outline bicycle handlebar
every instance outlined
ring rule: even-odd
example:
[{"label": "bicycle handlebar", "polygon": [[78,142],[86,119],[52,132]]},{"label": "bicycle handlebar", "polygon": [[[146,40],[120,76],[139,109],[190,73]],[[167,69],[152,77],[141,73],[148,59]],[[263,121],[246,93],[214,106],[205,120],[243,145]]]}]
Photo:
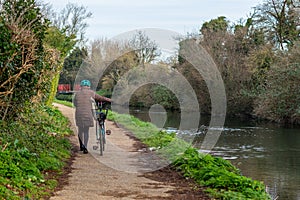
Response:
[{"label": "bicycle handlebar", "polygon": [[104,107],[105,107],[105,113],[107,116],[108,112],[108,108],[103,105],[105,105],[105,102],[96,102],[96,105],[97,107],[100,111],[101,113],[103,109],[104,111]]},{"label": "bicycle handlebar", "polygon": [[[95,119],[100,122],[101,121],[103,121],[103,123],[106,119],[108,112],[108,108],[104,108],[105,106],[105,102],[98,102],[94,101],[95,109]],[[102,111],[105,110],[105,112]]]}]

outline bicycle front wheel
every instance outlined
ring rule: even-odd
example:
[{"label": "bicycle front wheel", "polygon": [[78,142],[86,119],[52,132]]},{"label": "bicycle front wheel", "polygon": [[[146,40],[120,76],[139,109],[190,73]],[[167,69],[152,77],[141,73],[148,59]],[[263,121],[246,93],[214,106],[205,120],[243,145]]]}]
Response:
[{"label": "bicycle front wheel", "polygon": [[104,155],[103,154],[105,143],[105,138],[103,137],[105,137],[103,133],[104,131],[103,127],[100,128],[100,129],[98,141],[99,144],[100,156]]},{"label": "bicycle front wheel", "polygon": [[105,135],[105,130],[103,127],[101,130],[102,134],[103,148],[103,152],[105,149],[106,140]]}]

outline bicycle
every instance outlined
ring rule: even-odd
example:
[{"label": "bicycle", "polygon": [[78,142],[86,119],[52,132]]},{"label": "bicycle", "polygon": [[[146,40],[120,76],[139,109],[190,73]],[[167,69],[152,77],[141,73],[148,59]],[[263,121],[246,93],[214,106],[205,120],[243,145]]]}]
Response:
[{"label": "bicycle", "polygon": [[[106,118],[108,113],[108,108],[104,109],[103,108],[104,103],[102,102],[98,103],[94,102],[93,101],[95,109],[93,110],[94,112],[94,117],[96,121],[96,134],[97,146],[93,146],[93,150],[97,150],[99,147],[100,152],[100,156],[102,156],[105,149],[106,139],[106,134],[108,134],[108,136],[111,132],[110,130],[106,130],[105,123]],[[105,110],[105,112],[102,111]]]}]

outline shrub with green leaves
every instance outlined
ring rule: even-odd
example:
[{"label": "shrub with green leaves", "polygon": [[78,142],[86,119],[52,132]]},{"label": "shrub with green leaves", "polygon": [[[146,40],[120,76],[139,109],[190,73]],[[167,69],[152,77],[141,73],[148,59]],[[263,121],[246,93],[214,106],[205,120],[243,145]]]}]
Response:
[{"label": "shrub with green leaves", "polygon": [[18,112],[22,112],[26,108],[26,104],[34,97],[38,95],[42,96],[42,89],[46,89],[45,82],[40,81],[43,74],[47,70],[51,71],[45,63],[45,57],[46,53],[43,45],[43,41],[48,24],[48,20],[44,18],[39,7],[37,6],[35,0],[24,0],[20,1],[10,0],[5,0],[0,2],[0,66],[1,70],[0,83],[0,119],[13,118]]},{"label": "shrub with green leaves", "polygon": [[259,117],[264,118],[284,124],[284,123],[289,124],[300,124],[300,91],[299,87],[300,77],[300,42],[297,42],[298,46],[295,46],[289,53],[285,53],[279,58],[282,62],[272,68],[271,68],[268,74],[267,74],[265,86],[261,91],[256,101],[256,107],[255,112]]},{"label": "shrub with green leaves", "polygon": [[57,94],[56,97],[56,99],[63,101],[72,102],[73,100],[73,95],[71,94]]},{"label": "shrub with green leaves", "polygon": [[230,200],[235,199],[243,199],[259,200],[270,199],[269,195],[265,191],[265,187],[263,183],[241,175],[238,169],[231,164],[230,162],[218,157],[214,157],[208,154],[201,154],[195,148],[190,148],[173,164],[184,173],[184,176],[193,178],[199,184],[208,188],[210,188],[206,190],[214,197],[222,199],[226,199]]},{"label": "shrub with green leaves", "polygon": [[47,191],[51,191],[56,184],[56,180],[52,180],[47,177],[47,172],[59,172],[64,165],[64,161],[70,157],[70,150],[71,146],[69,142],[65,137],[71,133],[68,120],[56,109],[49,107],[44,106],[40,107],[34,107],[28,108],[27,112],[19,115],[18,120],[9,122],[0,121],[0,199],[20,199],[27,198],[38,199],[46,195]]}]

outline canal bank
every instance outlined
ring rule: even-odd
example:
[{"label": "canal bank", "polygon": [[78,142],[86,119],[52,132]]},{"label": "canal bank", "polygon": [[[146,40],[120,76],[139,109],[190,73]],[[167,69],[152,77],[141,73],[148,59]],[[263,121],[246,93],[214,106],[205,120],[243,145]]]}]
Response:
[{"label": "canal bank", "polygon": [[[299,172],[300,166],[300,126],[286,127],[282,127],[277,124],[254,121],[244,121],[232,118],[227,120],[217,143],[210,153],[228,160],[240,169],[242,174],[253,179],[263,181],[267,187],[268,191],[274,199],[276,198],[281,199],[296,200],[300,199],[300,176]],[[165,123],[165,128],[170,127],[176,130],[180,121],[180,113],[172,112],[168,112]],[[141,110],[132,109],[129,113],[145,121],[150,121],[148,110]],[[202,116],[198,126],[208,126],[210,119],[205,116]],[[204,134],[198,133],[199,140],[203,139]],[[189,130],[187,133],[195,134]]]},{"label": "canal bank", "polygon": [[[208,192],[215,198],[228,199],[269,199],[269,195],[265,191],[265,186],[259,181],[253,180],[240,174],[240,170],[235,167],[227,161],[219,157],[211,156],[210,154],[202,153],[197,149],[192,147],[193,140],[190,140],[188,135],[182,132],[170,131],[162,131],[151,123],[141,121],[130,115],[122,115],[113,113],[111,119],[123,125],[125,129],[131,132],[151,149],[155,149],[155,154],[168,161],[171,165],[184,174],[184,176],[195,181],[200,185],[206,187]],[[159,119],[158,115],[155,119]]]}]

